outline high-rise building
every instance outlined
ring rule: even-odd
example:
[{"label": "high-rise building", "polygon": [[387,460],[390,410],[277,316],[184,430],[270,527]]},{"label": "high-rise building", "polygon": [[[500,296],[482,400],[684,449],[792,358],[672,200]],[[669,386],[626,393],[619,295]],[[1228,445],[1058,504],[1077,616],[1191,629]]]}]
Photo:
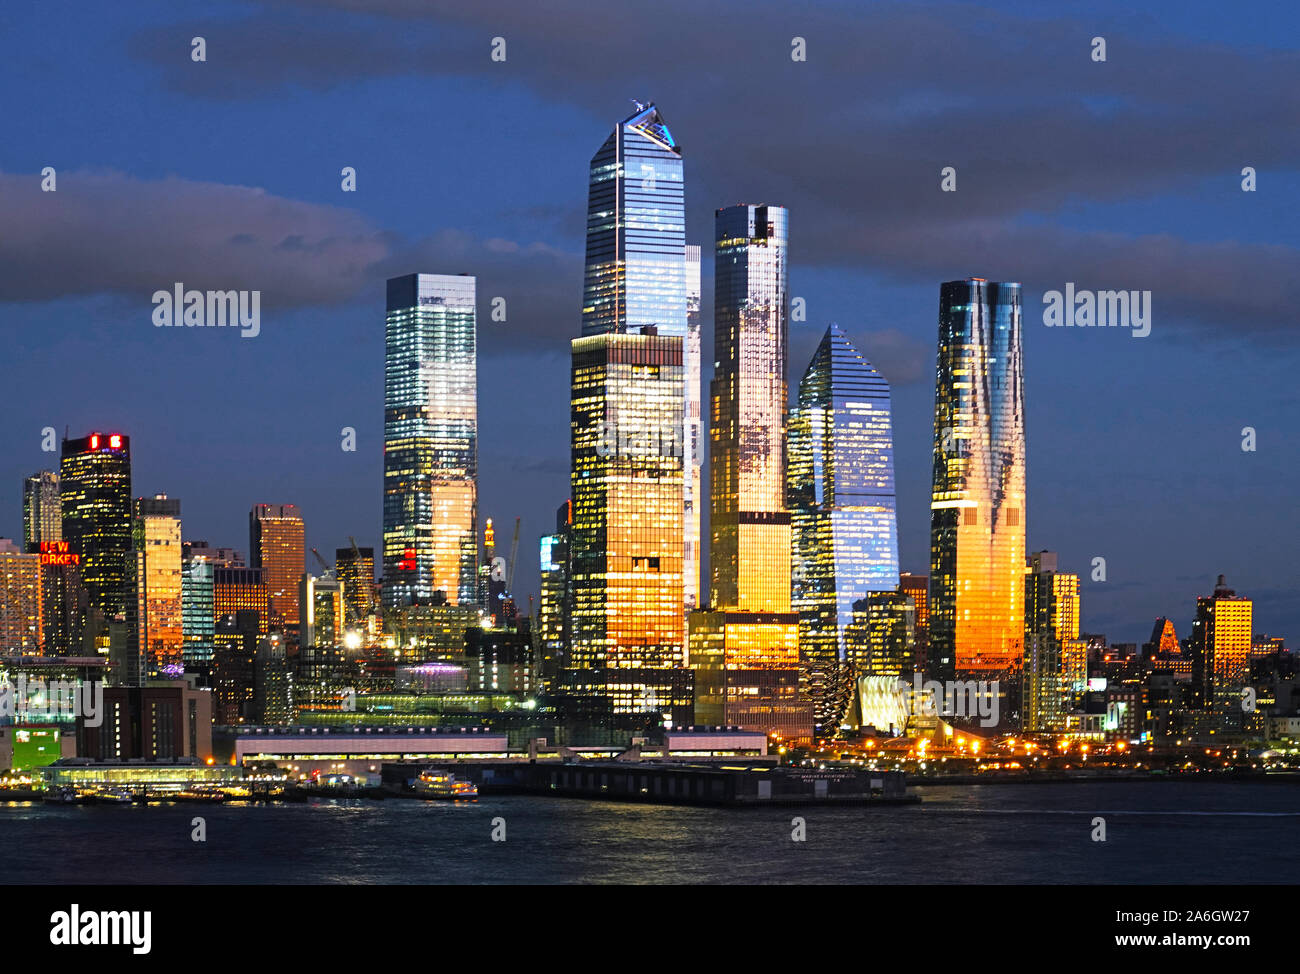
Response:
[{"label": "high-rise building", "polygon": [[690,658],[696,671],[697,721],[763,730],[789,740],[812,737],[811,702],[799,696],[798,616],[791,606],[791,519],[786,506],[786,369],[788,334],[788,213],[782,206],[740,205],[717,210],[715,221],[715,372],[710,395],[710,596],[708,609],[690,614]]},{"label": "high-rise building", "polygon": [[681,150],[656,106],[637,103],[636,111],[617,125],[590,162],[582,335],[635,334],[652,327],[657,335],[683,340],[682,425],[676,441],[683,458],[683,611],[689,611],[698,600],[699,574],[701,427],[700,299],[699,247],[686,247],[683,166]]},{"label": "high-rise building", "polygon": [[1078,693],[1083,690],[1075,661],[1086,655],[1079,637],[1079,577],[1075,574],[1059,572],[1056,552],[1041,551],[1033,554],[1025,574],[1023,696],[1020,725],[1026,733],[1058,733],[1066,730],[1066,718]]},{"label": "high-rise building", "polygon": [[896,592],[899,583],[890,386],[836,324],[830,324],[800,382],[797,404],[790,419],[790,458],[788,466],[788,498],[793,520],[793,550],[794,608],[799,612],[801,661],[807,688],[815,702],[819,726],[838,726],[854,685],[854,673],[849,663],[846,630],[854,621],[854,605],[874,592]]},{"label": "high-rise building", "polygon": [[304,612],[303,645],[315,647],[333,647],[343,643],[346,589],[338,580],[327,573],[319,578],[305,572],[300,581],[300,601]]},{"label": "high-rise building", "polygon": [[[214,597],[214,579],[215,567],[202,554],[196,555],[183,556],[181,585],[183,658],[187,669],[197,669],[210,663],[213,653],[213,636],[215,628]],[[183,544],[183,550],[189,546]]]},{"label": "high-rise building", "polygon": [[681,151],[655,105],[638,106],[636,111],[617,125],[590,162],[582,336],[640,332],[645,326],[655,327],[660,335],[684,338],[687,332],[687,300],[683,166]]},{"label": "high-rise building", "polygon": [[1250,683],[1250,662],[1252,642],[1253,601],[1228,588],[1223,575],[1219,575],[1212,596],[1197,598],[1197,610],[1190,642],[1193,667],[1194,700],[1205,717],[1200,727],[1215,734],[1242,730],[1242,691]]},{"label": "high-rise building", "polygon": [[40,471],[24,480],[23,501],[23,547],[28,552],[39,552],[41,543],[62,541],[62,511],[59,473],[52,471]]},{"label": "high-rise building", "polygon": [[684,518],[685,536],[683,554],[684,600],[687,613],[699,605],[701,566],[701,517],[704,500],[702,490],[703,427],[701,403],[702,378],[701,371],[701,283],[700,246],[688,245],[686,251],[687,329],[684,348],[685,391],[683,447],[684,451]]},{"label": "high-rise building", "polygon": [[80,556],[81,578],[94,619],[91,624],[97,636],[102,637],[110,620],[125,612],[128,595],[127,575],[128,555],[132,545],[131,463],[129,437],[118,433],[92,433],[84,438],[62,440],[60,487],[62,515],[62,536]]},{"label": "high-rise building", "polygon": [[572,627],[570,665],[576,668],[684,666],[684,631],[682,567],[682,365],[682,339],[655,335],[652,328],[647,334],[605,334],[576,339],[572,343]]},{"label": "high-rise building", "polygon": [[847,627],[845,635],[849,662],[855,677],[886,677],[911,681],[916,670],[915,647],[915,628],[916,606],[910,595],[900,590],[892,592],[874,592],[856,602],[854,608],[854,622]]},{"label": "high-rise building", "polygon": [[383,602],[385,606],[433,604],[435,592],[443,592],[448,605],[472,605],[476,602],[477,518],[476,279],[470,276],[412,274],[388,280],[385,356],[384,489],[383,528]]},{"label": "high-rise building", "polygon": [[133,505],[133,548],[130,557],[133,569],[130,581],[131,595],[126,611],[131,647],[128,662],[131,672],[119,675],[127,685],[140,685],[145,679],[174,678],[183,673],[183,591],[180,501],[160,493],[152,498],[136,498]]},{"label": "high-rise building", "polygon": [[262,569],[228,565],[216,564],[213,568],[213,599],[212,603],[214,626],[219,625],[222,619],[228,616],[233,618],[240,612],[256,613],[256,627],[259,634],[264,635],[269,634],[268,590],[263,578]]},{"label": "high-rise building", "polygon": [[41,584],[41,566],[39,554],[23,552],[19,545],[8,539],[0,539],[0,653],[19,655],[38,655],[42,653],[43,635]]},{"label": "high-rise building", "polygon": [[305,529],[303,519],[296,505],[274,505],[258,504],[251,509],[249,517],[251,568],[262,570],[262,580],[267,589],[269,619],[268,630],[286,633],[290,641],[296,643],[301,625],[298,583],[305,570]]},{"label": "high-rise building", "polygon": [[374,613],[373,597],[374,577],[374,548],[351,547],[336,549],[336,575],[343,588],[344,622],[345,629],[361,631],[366,630],[369,617]]},{"label": "high-rise building", "polygon": [[52,471],[40,471],[24,480],[23,503],[23,550],[39,554],[41,563],[41,592],[43,627],[43,650],[46,655],[61,656],[93,652],[93,646],[85,643],[88,601],[81,579],[80,551],[64,540],[62,532],[62,505],[59,473]]},{"label": "high-rise building", "polygon": [[1025,501],[1025,442],[1020,285],[975,278],[941,285],[934,426],[931,519],[930,671],[936,679],[953,679],[958,671],[990,673],[1016,669],[1022,660],[1024,631]]},{"label": "high-rise building", "polygon": [[915,610],[915,657],[918,668],[923,671],[927,668],[929,637],[929,575],[919,575],[908,572],[900,572],[899,591],[911,597]]},{"label": "high-rise building", "polygon": [[572,521],[572,503],[567,500],[557,509],[555,534],[543,536],[540,541],[540,585],[537,632],[539,645],[538,675],[543,687],[547,688],[566,664],[568,654],[571,607],[570,576],[570,544]]}]

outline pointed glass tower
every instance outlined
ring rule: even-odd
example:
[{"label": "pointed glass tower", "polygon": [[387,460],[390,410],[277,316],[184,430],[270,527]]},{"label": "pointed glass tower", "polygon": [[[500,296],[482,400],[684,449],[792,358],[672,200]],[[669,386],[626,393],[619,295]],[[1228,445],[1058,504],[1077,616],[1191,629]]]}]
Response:
[{"label": "pointed glass tower", "polygon": [[791,412],[789,440],[788,501],[792,518],[793,606],[800,614],[800,651],[809,691],[817,705],[819,723],[838,720],[843,701],[838,693],[848,652],[845,631],[854,622],[853,604],[874,592],[893,592],[899,583],[890,393],[887,381],[851,343],[838,325],[830,324],[801,381],[797,405]]}]

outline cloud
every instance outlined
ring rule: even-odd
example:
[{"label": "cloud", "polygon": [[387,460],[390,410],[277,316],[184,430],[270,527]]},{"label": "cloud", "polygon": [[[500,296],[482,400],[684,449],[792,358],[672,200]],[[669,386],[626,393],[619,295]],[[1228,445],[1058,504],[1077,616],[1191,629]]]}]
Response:
[{"label": "cloud", "polygon": [[497,237],[483,238],[449,227],[416,241],[383,231],[355,211],[276,196],[262,189],[180,179],[140,180],[115,172],[69,171],[59,173],[57,192],[41,192],[39,176],[0,172],[0,301],[31,302],[105,294],[137,299],[146,307],[153,292],[180,282],[193,289],[260,290],[266,306],[293,308],[368,302],[382,310],[385,278],[414,272],[474,274],[477,278],[481,315],[486,321],[495,295],[507,298],[506,334],[513,345],[544,348],[577,333],[571,325],[581,293],[581,258],[540,242],[522,243]]},{"label": "cloud", "polygon": [[[467,79],[476,85],[513,85],[591,113],[593,148],[630,94],[657,100],[685,149],[695,227],[719,201],[766,198],[791,208],[792,251],[801,264],[866,268],[905,282],[935,282],[969,274],[1022,281],[1030,294],[1074,281],[1079,287],[1153,290],[1157,329],[1182,322],[1223,335],[1278,339],[1298,323],[1297,248],[1232,240],[1191,241],[1164,234],[1072,227],[1081,203],[1119,204],[1112,218],[1125,221],[1124,203],[1159,196],[1183,197],[1194,207],[1208,184],[1252,202],[1237,186],[1244,153],[1259,171],[1293,170],[1300,156],[1300,54],[1168,40],[1168,31],[1107,30],[1108,61],[1096,63],[1089,56],[1096,25],[1059,18],[1027,18],[966,4],[803,4],[756,0],[738,18],[733,7],[672,0],[641,8],[583,0],[523,6],[506,0],[266,0],[261,12],[241,21],[211,23],[209,45],[221,52],[198,71],[176,55],[176,31],[155,29],[136,35],[132,48],[178,90],[215,97],[265,97],[288,85],[315,89],[401,76]],[[958,169],[958,192],[939,192],[939,170],[949,164]],[[499,35],[508,41],[507,61],[490,60],[490,40]],[[807,39],[807,62],[789,58],[793,36]]]}]

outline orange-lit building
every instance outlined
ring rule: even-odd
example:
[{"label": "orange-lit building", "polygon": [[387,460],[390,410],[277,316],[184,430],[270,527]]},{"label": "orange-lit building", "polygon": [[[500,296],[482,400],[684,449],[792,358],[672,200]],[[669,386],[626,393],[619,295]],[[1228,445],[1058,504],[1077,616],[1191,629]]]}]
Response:
[{"label": "orange-lit building", "polygon": [[17,544],[7,539],[0,539],[0,653],[9,654],[36,655],[42,653],[43,635],[41,587],[41,562],[39,554],[22,552]]},{"label": "orange-lit building", "polygon": [[303,519],[296,505],[263,505],[255,505],[250,513],[250,551],[251,567],[262,570],[262,581],[266,586],[269,630],[284,632],[296,644],[301,626],[299,583],[305,571],[305,531]]}]

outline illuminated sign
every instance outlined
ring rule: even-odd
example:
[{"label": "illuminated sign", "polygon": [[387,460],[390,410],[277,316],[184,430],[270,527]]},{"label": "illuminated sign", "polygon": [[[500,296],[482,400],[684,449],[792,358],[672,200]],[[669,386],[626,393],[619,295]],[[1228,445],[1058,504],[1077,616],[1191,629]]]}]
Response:
[{"label": "illuminated sign", "polygon": [[51,542],[43,541],[39,545],[40,562],[42,566],[48,565],[53,566],[75,566],[80,564],[80,555],[70,550],[69,542],[63,541],[55,541]]},{"label": "illuminated sign", "polygon": [[1106,678],[1089,678],[1087,682],[1087,692],[1098,692],[1106,690],[1107,686],[1107,682]]},{"label": "illuminated sign", "polygon": [[105,449],[120,450],[123,448],[123,437],[119,434],[111,434],[104,438],[99,434],[92,434],[89,438],[89,446],[91,450],[97,450],[101,449],[101,441],[107,440]]}]

